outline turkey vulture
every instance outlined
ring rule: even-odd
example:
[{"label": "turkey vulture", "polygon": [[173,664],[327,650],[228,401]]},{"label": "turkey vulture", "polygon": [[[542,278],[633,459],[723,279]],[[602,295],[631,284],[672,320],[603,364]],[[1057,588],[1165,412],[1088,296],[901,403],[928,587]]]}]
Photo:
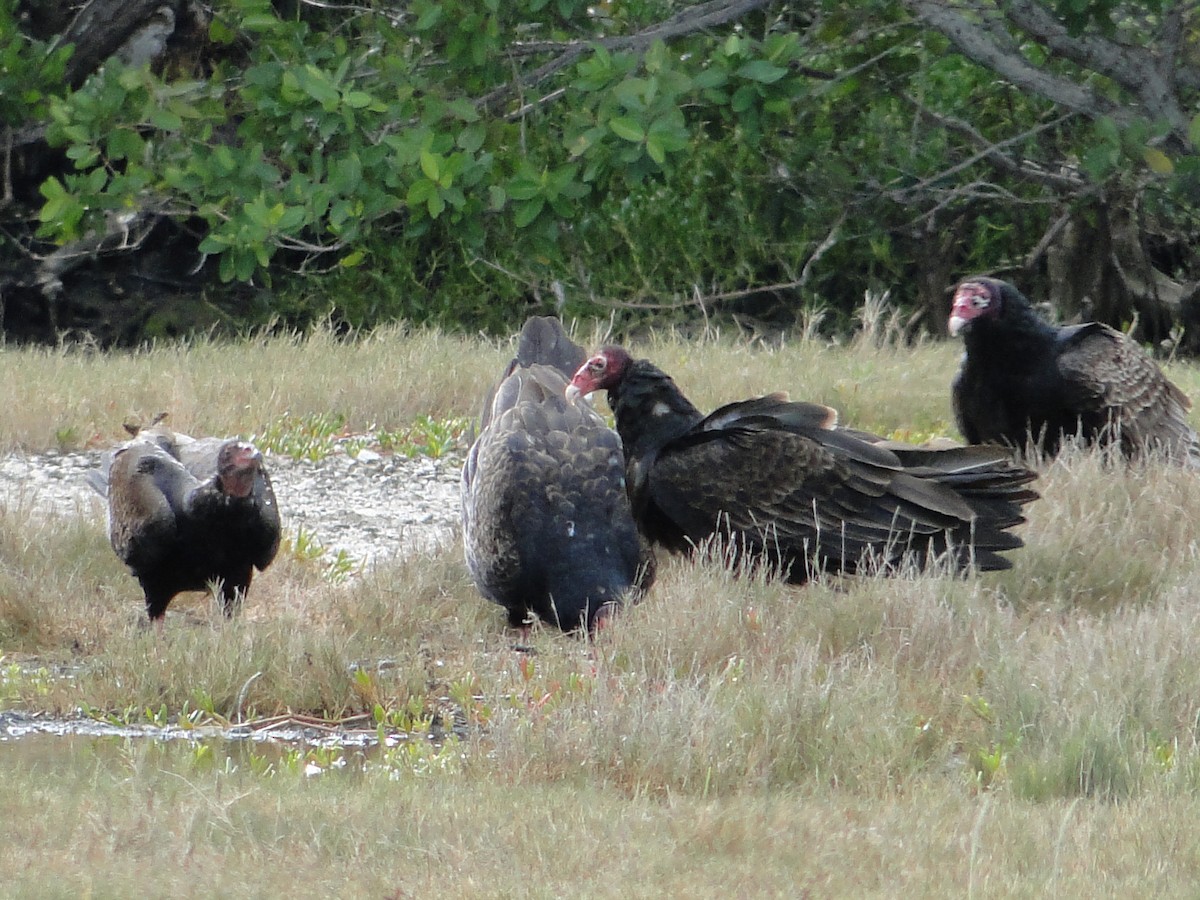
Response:
[{"label": "turkey vulture", "polygon": [[510,625],[524,628],[531,612],[568,632],[584,625],[589,631],[625,599],[647,589],[653,579],[653,558],[640,540],[625,491],[624,462],[620,438],[589,405],[566,403],[567,378],[587,355],[567,338],[556,318],[531,318],[522,330],[517,354],[485,407],[479,435],[470,450],[462,472],[462,516],[466,565],[483,596],[507,608]]},{"label": "turkey vulture", "polygon": [[94,471],[89,480],[108,500],[109,535],[113,548],[142,586],[150,621],[161,621],[172,598],[182,591],[205,590],[211,582],[220,581],[224,613],[229,617],[241,603],[249,587],[254,569],[263,570],[274,560],[280,541],[281,524],[271,482],[259,451],[249,443],[232,439],[207,438],[198,440],[157,426],[141,430],[133,439],[116,448],[101,470]]},{"label": "turkey vulture", "polygon": [[724,405],[705,417],[679,390],[672,379],[648,360],[634,360],[623,347],[609,346],[590,358],[572,378],[569,398],[605,388],[627,453],[627,479],[635,517],[647,537],[674,552],[688,552],[712,535],[723,537],[733,558],[766,562],[792,582],[804,582],[816,571],[854,572],[862,563],[888,570],[907,559],[918,561],[946,553],[958,568],[1003,569],[1011,565],[1000,553],[1023,545],[1009,529],[1023,521],[1022,506],[1039,496],[1026,486],[1036,474],[1014,462],[1006,447],[978,446],[933,449],[912,447],[836,426],[836,410],[813,403],[790,402],[780,393]]},{"label": "turkey vulture", "polygon": [[1159,452],[1190,466],[1200,466],[1200,442],[1186,418],[1191,403],[1183,392],[1166,378],[1149,356],[1128,335],[1097,322],[1060,328],[1044,322],[1013,284],[979,275],[958,284],[949,321],[950,334],[963,336],[966,353],[952,386],[952,402],[959,429],[968,442],[1002,442],[1021,449],[1032,441],[1047,455],[1057,454],[1064,436],[1077,437],[1087,444],[1116,445],[1126,458],[1136,459],[1148,452]]}]

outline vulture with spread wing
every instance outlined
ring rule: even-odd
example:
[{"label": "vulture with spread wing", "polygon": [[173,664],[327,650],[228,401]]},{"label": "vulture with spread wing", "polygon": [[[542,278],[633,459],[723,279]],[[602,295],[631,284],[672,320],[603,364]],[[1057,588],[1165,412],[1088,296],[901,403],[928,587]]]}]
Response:
[{"label": "vulture with spread wing", "polygon": [[624,459],[620,438],[588,404],[567,404],[564,394],[570,376],[586,357],[584,350],[569,340],[557,319],[539,317],[528,320],[519,339],[518,354],[485,404],[480,433],[470,450],[462,472],[462,518],[466,563],[481,594],[506,608],[511,626],[524,627],[532,614],[569,632],[583,626],[590,631],[617,606],[648,588],[654,576],[653,557],[640,539],[629,506],[624,480]]},{"label": "vulture with spread wing", "polygon": [[109,537],[114,549],[141,584],[150,620],[161,621],[171,600],[181,591],[206,590],[211,583],[219,581],[224,614],[232,615],[245,597],[255,569],[263,570],[274,560],[280,542],[281,524],[272,486],[260,452],[250,443],[232,439],[208,438],[197,440],[155,424],[117,448],[89,480],[108,501]]},{"label": "vulture with spread wing", "polygon": [[1022,449],[1031,443],[1049,456],[1057,453],[1065,436],[1087,443],[1117,447],[1126,458],[1135,459],[1156,452],[1189,466],[1200,466],[1200,441],[1188,420],[1189,400],[1179,388],[1167,379],[1152,359],[1126,334],[1096,322],[1060,328],[1042,321],[1025,296],[1008,282],[977,275],[960,283],[955,292],[948,330],[964,339],[966,353],[952,386],[952,404],[961,433],[970,442],[998,441]]},{"label": "vulture with spread wing", "polygon": [[862,432],[837,427],[835,410],[817,404],[790,402],[781,393],[725,405],[706,416],[687,400],[670,377],[647,360],[634,360],[625,349],[611,345],[588,359],[575,374],[567,394],[578,397],[605,388],[627,456],[627,480],[635,517],[647,537],[673,551],[686,552],[713,536],[720,536],[735,559],[765,561],[794,582],[806,581],[815,571],[853,572],[864,564],[888,570],[907,560],[923,563],[934,557],[946,557],[958,568],[1002,569],[1011,565],[1000,553],[1023,545],[1010,529],[1024,521],[1022,507],[1038,496],[1028,486],[1036,474],[1014,462],[1007,448],[984,446],[926,449],[888,442]]}]

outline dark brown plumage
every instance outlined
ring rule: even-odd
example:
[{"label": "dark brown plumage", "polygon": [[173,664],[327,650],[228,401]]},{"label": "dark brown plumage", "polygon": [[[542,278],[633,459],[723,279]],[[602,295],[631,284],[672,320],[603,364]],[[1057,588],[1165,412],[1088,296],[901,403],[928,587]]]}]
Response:
[{"label": "dark brown plumage", "polygon": [[949,323],[950,333],[963,336],[966,352],[952,386],[952,402],[959,429],[969,442],[999,441],[1021,449],[1032,443],[1045,454],[1056,455],[1065,435],[1089,444],[1114,445],[1130,460],[1155,451],[1187,465],[1200,466],[1200,441],[1187,419],[1190,402],[1180,389],[1166,378],[1151,358],[1127,335],[1097,322],[1061,328],[1044,322],[1016,287],[996,279],[979,276],[962,281],[956,291]]},{"label": "dark brown plumage", "polygon": [[947,554],[956,565],[998,570],[1011,565],[1000,553],[1023,545],[1009,529],[1023,521],[1022,507],[1038,495],[1027,487],[1035,473],[1014,463],[1007,449],[988,445],[939,450],[909,447],[836,426],[836,411],[818,404],[789,402],[778,394],[726,405],[705,416],[681,394],[672,379],[647,360],[633,360],[622,347],[606,347],[586,362],[573,378],[569,395],[606,389],[627,454],[627,479],[635,517],[647,537],[675,552],[686,552],[716,534],[726,539],[732,556],[767,561],[793,582],[808,580],[814,570],[855,571],[867,560],[888,569],[903,561]]},{"label": "dark brown plumage", "polygon": [[244,599],[255,569],[264,570],[273,560],[280,542],[280,520],[271,482],[258,450],[245,441],[211,438],[196,440],[157,425],[144,430],[116,450],[90,481],[108,500],[109,535],[113,548],[142,586],[150,620],[161,620],[170,601],[181,591],[204,590],[213,582],[220,581],[224,614],[231,615]]},{"label": "dark brown plumage", "polygon": [[587,354],[568,339],[557,319],[533,318],[524,326],[517,354],[484,409],[480,434],[471,448],[462,472],[462,517],[466,563],[482,595],[506,608],[511,626],[523,627],[531,613],[568,631],[584,626],[590,630],[612,609],[649,586],[653,578],[653,558],[640,542],[625,493],[621,439],[589,405],[568,405],[564,396],[568,376]]}]

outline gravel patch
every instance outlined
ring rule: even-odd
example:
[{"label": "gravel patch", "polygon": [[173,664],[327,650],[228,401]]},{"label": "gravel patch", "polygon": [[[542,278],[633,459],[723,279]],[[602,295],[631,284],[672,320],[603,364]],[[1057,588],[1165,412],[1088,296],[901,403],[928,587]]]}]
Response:
[{"label": "gravel patch", "polygon": [[[302,529],[330,553],[342,552],[367,566],[383,559],[433,551],[455,540],[459,523],[460,459],[452,457],[437,459],[384,456],[366,449],[353,459],[342,450],[317,462],[267,455],[267,463],[287,534],[295,536]],[[100,465],[101,450],[69,453],[11,454],[0,458],[0,507],[26,509],[49,515],[83,515],[104,522],[107,506],[86,481],[86,472]]]}]

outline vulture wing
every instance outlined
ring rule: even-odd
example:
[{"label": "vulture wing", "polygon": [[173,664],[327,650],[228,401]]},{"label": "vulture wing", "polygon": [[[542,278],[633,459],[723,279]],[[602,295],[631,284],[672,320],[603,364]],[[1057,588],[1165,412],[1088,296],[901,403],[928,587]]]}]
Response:
[{"label": "vulture wing", "polygon": [[[942,553],[951,548],[966,563],[974,547],[974,562],[982,568],[1004,568],[1009,563],[996,552],[1021,546],[1019,539],[1003,530],[1024,520],[1019,507],[1036,495],[1015,485],[1009,454],[997,448],[959,448],[954,450],[890,449],[884,444],[865,441],[852,432],[821,428],[800,428],[783,419],[744,420],[721,431],[700,429],[668,445],[658,455],[646,481],[647,498],[690,544],[716,533],[733,534],[737,543],[786,565],[801,559],[839,570],[853,570],[865,553],[883,561],[897,561],[908,551]],[[1033,474],[1021,472],[1020,484],[1032,480]],[[792,578],[806,577],[809,573],[792,572]]]},{"label": "vulture wing", "polygon": [[1200,444],[1186,418],[1191,402],[1178,387],[1168,380],[1154,361],[1128,336],[1101,323],[1090,324],[1060,329],[1058,367],[1063,379],[1067,402],[1083,416],[1095,413],[1118,430],[1121,446],[1127,455],[1136,455],[1156,446],[1195,464],[1200,462]]},{"label": "vulture wing", "polygon": [[854,572],[863,560],[889,569],[910,557],[948,556],[955,565],[994,569],[1010,565],[999,553],[1022,545],[1007,529],[1023,521],[1022,506],[1038,496],[1026,486],[1036,474],[1013,462],[1008,451],[997,447],[914,447],[837,426],[834,411],[818,404],[789,402],[780,393],[727,405],[705,416],[685,397],[668,375],[648,360],[634,360],[623,347],[603,347],[576,372],[571,385],[572,394],[585,395],[605,388],[630,458],[627,467],[634,513],[645,535],[676,552],[685,552],[713,536],[727,539],[730,555],[764,560],[794,581],[805,581],[815,568]]}]

